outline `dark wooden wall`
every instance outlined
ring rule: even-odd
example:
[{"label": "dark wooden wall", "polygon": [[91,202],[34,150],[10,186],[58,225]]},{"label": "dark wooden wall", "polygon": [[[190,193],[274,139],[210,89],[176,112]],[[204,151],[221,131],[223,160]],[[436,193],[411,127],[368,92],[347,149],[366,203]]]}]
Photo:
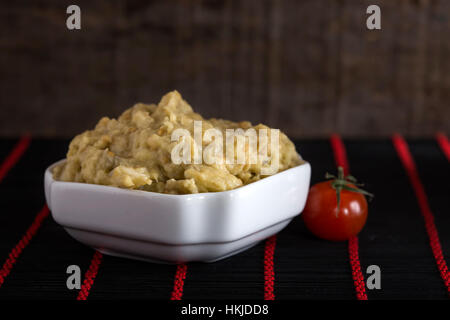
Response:
[{"label": "dark wooden wall", "polygon": [[[284,130],[292,137],[320,137],[336,131],[348,136],[385,136],[395,131],[414,136],[428,136],[439,130],[450,132],[450,0],[423,1],[401,0],[368,1],[360,0],[337,1],[330,0],[180,1],[107,1],[71,1],[61,0],[31,1],[0,1],[0,136],[15,136],[26,130],[38,136],[69,136],[93,126],[102,115],[115,116],[136,102],[158,102],[163,93],[177,88],[197,111],[204,115],[266,123]],[[370,31],[365,28],[366,9],[369,4],[379,4],[382,10],[382,31]],[[66,9],[69,4],[78,4],[82,11],[82,30],[70,31],[65,27]]]}]

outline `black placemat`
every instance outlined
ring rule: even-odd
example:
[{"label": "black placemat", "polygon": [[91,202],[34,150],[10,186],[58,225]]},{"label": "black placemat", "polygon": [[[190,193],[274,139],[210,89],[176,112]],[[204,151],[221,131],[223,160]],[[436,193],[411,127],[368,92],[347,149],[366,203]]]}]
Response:
[{"label": "black placemat", "polygon": [[[374,264],[381,266],[382,290],[367,290],[368,299],[446,299],[449,295],[436,267],[422,218],[412,187],[390,140],[345,141],[352,174],[358,177],[376,197],[370,204],[369,219],[359,238],[359,249],[361,265],[364,276],[367,266]],[[289,226],[278,234],[274,259],[275,265],[275,299],[355,299],[355,295],[346,242],[335,243],[319,240],[310,235],[300,219],[296,218]],[[84,273],[89,265],[94,251],[73,239],[49,216],[20,256],[0,288],[0,298],[65,299],[76,299],[79,291],[66,288],[66,267],[73,264],[79,265]],[[11,250],[15,246],[45,203],[43,188],[43,172],[48,165],[64,157],[69,141],[33,139],[29,148],[0,184],[0,204],[2,211],[0,218],[0,265],[4,262]],[[244,252],[222,261],[210,264],[190,263],[185,281],[183,299],[237,299],[241,298],[264,299],[264,272],[263,268],[264,242]],[[176,267],[104,256],[88,299],[170,299]],[[448,183],[450,176],[449,163],[434,140],[411,140],[409,144],[432,209],[445,257],[450,256],[450,201]],[[312,183],[320,181],[326,171],[336,171],[333,154],[328,140],[297,141],[297,150],[313,165]],[[13,147],[16,140],[0,140],[0,162]]]}]

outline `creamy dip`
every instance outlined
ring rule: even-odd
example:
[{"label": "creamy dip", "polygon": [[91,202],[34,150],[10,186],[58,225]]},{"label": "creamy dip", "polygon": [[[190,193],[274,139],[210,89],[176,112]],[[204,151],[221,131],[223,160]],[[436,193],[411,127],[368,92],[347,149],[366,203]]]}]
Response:
[{"label": "creamy dip", "polygon": [[[220,119],[205,119],[194,111],[176,90],[165,95],[157,105],[139,103],[128,109],[117,119],[102,117],[93,130],[86,131],[78,135],[71,141],[65,162],[54,168],[53,173],[55,179],[63,181],[81,182],[172,194],[186,194],[204,192],[216,192],[234,189],[265,177],[262,170],[266,163],[258,160],[257,163],[229,164],[225,161],[215,164],[174,163],[171,158],[171,152],[178,142],[172,139],[173,131],[180,128],[188,130],[194,138],[194,121],[201,121],[203,133],[206,129],[215,128],[223,132],[227,129],[271,129],[261,124],[252,127],[250,121],[236,122]],[[293,144],[284,133],[279,133],[279,172],[303,163]],[[202,141],[205,148],[209,143]],[[270,155],[270,143],[267,143]],[[243,148],[249,148],[247,143]]]}]

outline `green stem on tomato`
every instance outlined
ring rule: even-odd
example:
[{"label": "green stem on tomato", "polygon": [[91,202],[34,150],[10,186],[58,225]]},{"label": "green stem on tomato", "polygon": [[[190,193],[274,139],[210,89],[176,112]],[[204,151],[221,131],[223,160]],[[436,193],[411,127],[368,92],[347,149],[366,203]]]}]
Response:
[{"label": "green stem on tomato", "polygon": [[[341,190],[345,190],[362,194],[369,197],[370,199],[374,197],[374,195],[362,189],[358,188],[358,186],[363,186],[363,184],[358,184],[355,177],[350,175],[344,176],[344,172],[343,167],[339,166],[338,169],[338,176],[333,175],[326,172],[325,179],[332,179],[331,184],[332,188],[336,190],[337,203],[337,207],[336,216],[340,210]],[[356,186],[354,187],[350,185]]]}]

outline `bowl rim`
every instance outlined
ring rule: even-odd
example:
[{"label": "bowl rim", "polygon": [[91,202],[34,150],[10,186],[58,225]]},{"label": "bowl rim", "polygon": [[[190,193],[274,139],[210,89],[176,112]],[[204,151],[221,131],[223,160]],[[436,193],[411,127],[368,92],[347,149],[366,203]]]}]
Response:
[{"label": "bowl rim", "polygon": [[172,194],[149,191],[134,189],[129,189],[112,186],[88,183],[67,181],[60,181],[53,178],[53,174],[51,171],[54,167],[66,161],[66,157],[52,164],[45,169],[44,179],[50,178],[49,184],[57,183],[60,184],[66,184],[77,185],[95,188],[105,188],[123,193],[134,193],[138,192],[142,194],[155,195],[170,198],[190,198],[213,197],[218,195],[235,193],[241,190],[245,190],[252,187],[256,184],[269,183],[277,176],[278,177],[290,174],[293,171],[299,170],[301,167],[310,166],[310,162],[300,159],[304,162],[296,166],[277,173],[266,177],[259,180],[239,187],[234,189],[222,191],[187,194]]}]

